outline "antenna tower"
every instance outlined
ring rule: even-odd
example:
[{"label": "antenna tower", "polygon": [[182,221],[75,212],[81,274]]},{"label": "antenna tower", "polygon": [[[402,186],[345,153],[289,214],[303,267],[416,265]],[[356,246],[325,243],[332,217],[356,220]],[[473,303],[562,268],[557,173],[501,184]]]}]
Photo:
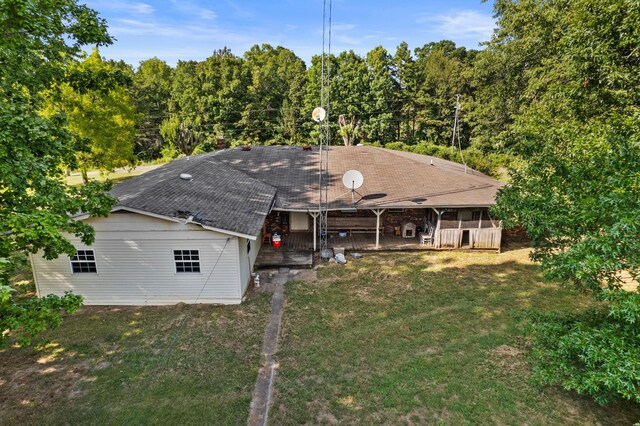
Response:
[{"label": "antenna tower", "polygon": [[456,138],[457,138],[460,157],[464,165],[464,170],[466,174],[467,170],[467,165],[464,159],[462,152],[460,137],[460,128],[459,117],[461,106],[460,101],[461,95],[457,93],[456,97],[455,114],[454,119],[453,132],[451,146],[451,153],[453,158],[453,152],[455,148],[455,142]]},{"label": "antenna tower", "polygon": [[321,258],[327,251],[327,240],[328,236],[327,229],[328,197],[328,181],[329,153],[328,148],[330,144],[330,85],[331,81],[330,76],[331,65],[330,61],[331,49],[331,24],[332,0],[323,0],[323,26],[322,49],[321,74],[321,106],[326,112],[326,117],[319,122],[320,129],[319,152],[320,159],[319,166],[319,218],[320,250]]}]

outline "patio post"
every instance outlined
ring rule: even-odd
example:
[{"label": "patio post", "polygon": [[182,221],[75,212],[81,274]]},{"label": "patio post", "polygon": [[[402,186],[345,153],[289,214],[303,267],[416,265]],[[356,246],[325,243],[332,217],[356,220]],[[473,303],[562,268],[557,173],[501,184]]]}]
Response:
[{"label": "patio post", "polygon": [[318,212],[309,212],[309,213],[313,218],[313,251],[315,252],[317,249],[317,218],[319,214]]},{"label": "patio post", "polygon": [[376,215],[376,219],[377,217],[376,224],[376,249],[379,249],[379,245],[380,225],[380,218],[381,214],[386,210],[384,209],[374,209],[372,210]]}]

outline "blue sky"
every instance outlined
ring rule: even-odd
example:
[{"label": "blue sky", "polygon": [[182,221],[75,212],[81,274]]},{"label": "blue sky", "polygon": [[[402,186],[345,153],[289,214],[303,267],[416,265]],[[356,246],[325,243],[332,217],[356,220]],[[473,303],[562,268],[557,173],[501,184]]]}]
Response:
[{"label": "blue sky", "polygon": [[[256,1],[223,0],[211,1],[186,0],[86,0],[86,4],[100,13],[108,22],[110,34],[117,39],[113,46],[101,49],[102,55],[113,59],[122,59],[135,66],[142,60],[156,56],[174,66],[179,59],[203,60],[215,50],[227,46],[239,57],[253,45],[266,43],[288,47],[309,64],[311,56],[322,52],[322,0]],[[490,37],[494,24],[491,1],[484,3],[479,0],[435,0],[419,1],[397,0],[334,0],[332,6],[332,53],[351,49],[363,55],[375,46],[382,45],[392,53],[400,42],[406,41],[412,49],[432,41],[448,39],[468,48],[478,48],[478,43]]]}]

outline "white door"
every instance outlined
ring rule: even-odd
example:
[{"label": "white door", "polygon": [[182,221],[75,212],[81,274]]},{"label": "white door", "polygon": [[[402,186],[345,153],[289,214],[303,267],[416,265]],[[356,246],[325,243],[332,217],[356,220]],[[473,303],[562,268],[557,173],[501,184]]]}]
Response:
[{"label": "white door", "polygon": [[301,212],[290,212],[290,231],[309,231],[309,217],[307,213]]}]

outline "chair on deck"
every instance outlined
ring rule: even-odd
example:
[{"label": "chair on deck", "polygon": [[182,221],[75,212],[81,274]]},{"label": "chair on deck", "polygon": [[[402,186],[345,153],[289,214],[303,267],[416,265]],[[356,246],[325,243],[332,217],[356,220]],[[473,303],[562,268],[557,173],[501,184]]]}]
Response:
[{"label": "chair on deck", "polygon": [[428,224],[427,225],[427,230],[428,231],[419,233],[419,235],[420,243],[424,245],[425,244],[433,244],[433,240],[434,228],[430,223]]}]

